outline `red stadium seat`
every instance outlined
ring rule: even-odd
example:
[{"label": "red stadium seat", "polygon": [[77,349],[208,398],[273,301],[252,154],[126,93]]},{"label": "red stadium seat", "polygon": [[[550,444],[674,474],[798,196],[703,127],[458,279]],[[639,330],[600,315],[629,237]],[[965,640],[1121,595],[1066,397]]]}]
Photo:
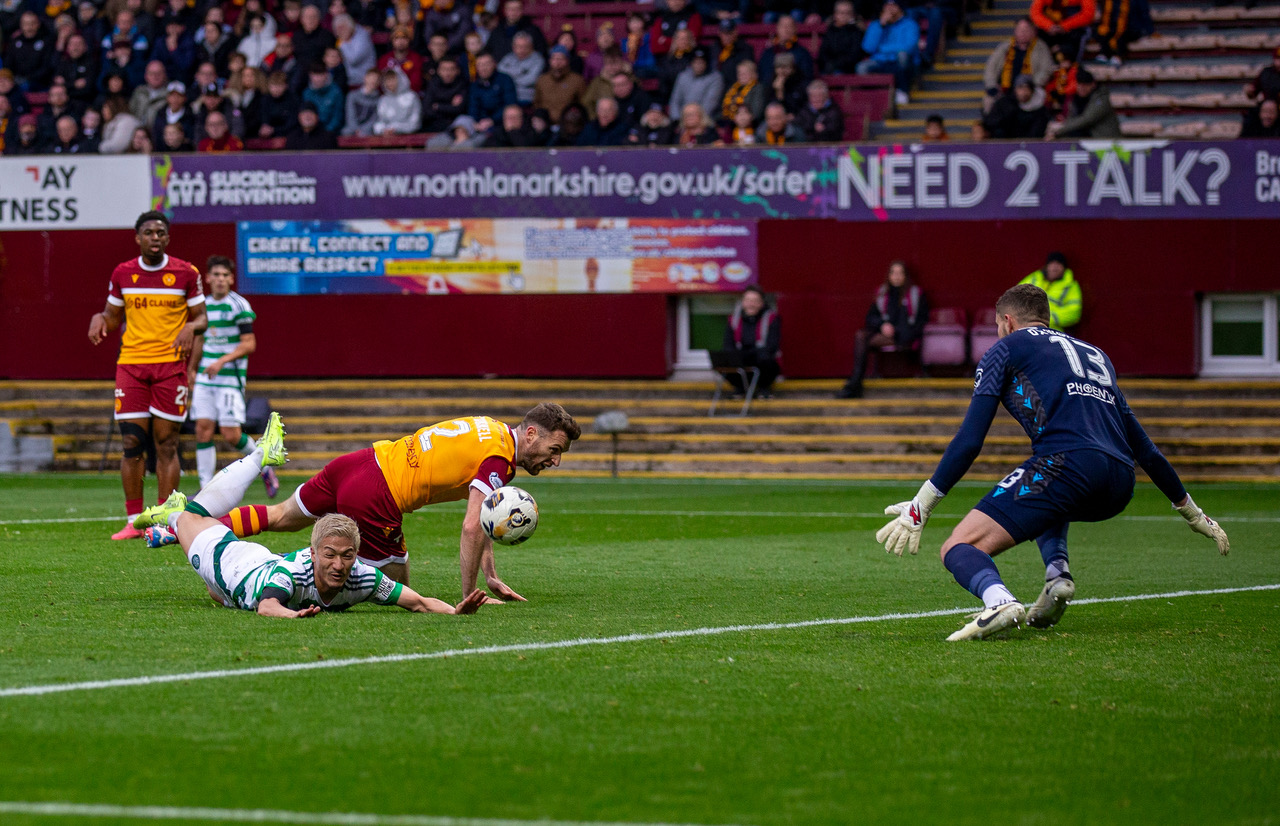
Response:
[{"label": "red stadium seat", "polygon": [[996,322],[996,313],[994,308],[985,308],[978,313],[974,324],[969,332],[970,357],[976,364],[986,352],[998,339],[998,330]]},{"label": "red stadium seat", "polygon": [[923,331],[921,351],[921,363],[927,367],[932,365],[947,366],[960,366],[966,363],[967,320],[965,311],[961,308],[938,308],[931,311],[930,318]]}]

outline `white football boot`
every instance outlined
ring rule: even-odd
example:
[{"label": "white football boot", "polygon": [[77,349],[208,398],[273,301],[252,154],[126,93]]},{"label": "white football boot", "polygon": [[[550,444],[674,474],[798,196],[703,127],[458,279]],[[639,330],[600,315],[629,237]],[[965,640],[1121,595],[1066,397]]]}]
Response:
[{"label": "white football boot", "polygon": [[1063,575],[1047,582],[1041,594],[1033,605],[1027,610],[1026,621],[1029,626],[1046,630],[1059,622],[1070,600],[1075,596],[1075,583],[1069,575]]},{"label": "white football boot", "polygon": [[1004,603],[984,610],[975,615],[973,620],[947,638],[947,641],[980,640],[1013,626],[1021,626],[1026,620],[1026,608],[1019,602],[1014,601]]}]

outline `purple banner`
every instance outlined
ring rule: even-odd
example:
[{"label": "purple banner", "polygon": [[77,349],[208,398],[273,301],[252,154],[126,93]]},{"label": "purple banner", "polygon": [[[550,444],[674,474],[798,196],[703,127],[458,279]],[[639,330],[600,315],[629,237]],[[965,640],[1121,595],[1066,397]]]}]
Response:
[{"label": "purple banner", "polygon": [[153,156],[154,203],[182,223],[284,220],[414,219],[486,217],[833,218],[850,221],[1073,219],[1223,219],[1280,217],[1280,144],[1270,140],[1209,143],[1143,140],[1058,142],[1027,144],[921,144],[689,150],[661,149],[195,155]]}]

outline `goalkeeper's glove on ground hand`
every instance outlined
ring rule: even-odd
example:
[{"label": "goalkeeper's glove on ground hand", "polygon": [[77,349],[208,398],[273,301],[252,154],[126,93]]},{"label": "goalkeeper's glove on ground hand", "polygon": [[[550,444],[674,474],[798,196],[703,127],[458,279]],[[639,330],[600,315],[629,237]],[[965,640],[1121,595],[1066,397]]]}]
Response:
[{"label": "goalkeeper's glove on ground hand", "polygon": [[1220,525],[1205,514],[1203,510],[1187,495],[1186,504],[1180,506],[1174,505],[1174,507],[1187,522],[1190,528],[1195,532],[1201,534],[1214,540],[1221,555],[1227,555],[1231,547],[1226,533]]},{"label": "goalkeeper's glove on ground hand", "polygon": [[932,510],[944,495],[930,481],[926,481],[912,500],[889,506],[885,510],[885,515],[896,515],[896,518],[880,529],[876,535],[877,542],[885,546],[886,551],[901,556],[904,550],[908,550],[913,555],[918,553],[920,538],[924,526]]}]

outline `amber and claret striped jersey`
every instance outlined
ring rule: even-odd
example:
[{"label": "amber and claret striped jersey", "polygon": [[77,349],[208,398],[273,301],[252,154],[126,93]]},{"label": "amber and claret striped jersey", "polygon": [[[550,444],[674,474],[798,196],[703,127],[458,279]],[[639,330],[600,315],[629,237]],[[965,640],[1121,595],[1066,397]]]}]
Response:
[{"label": "amber and claret striped jersey", "polygon": [[377,441],[373,446],[376,459],[394,499],[403,513],[410,513],[425,505],[467,498],[469,488],[475,487],[487,496],[510,481],[515,475],[516,437],[507,425],[489,417],[477,416],[456,419],[421,428],[413,434],[393,441]]},{"label": "amber and claret striped jersey", "polygon": [[197,268],[188,262],[166,255],[159,268],[150,268],[138,257],[117,265],[110,278],[108,303],[125,309],[125,327],[118,364],[168,363],[182,360],[171,346],[189,319],[188,308],[205,302],[200,274]]}]

